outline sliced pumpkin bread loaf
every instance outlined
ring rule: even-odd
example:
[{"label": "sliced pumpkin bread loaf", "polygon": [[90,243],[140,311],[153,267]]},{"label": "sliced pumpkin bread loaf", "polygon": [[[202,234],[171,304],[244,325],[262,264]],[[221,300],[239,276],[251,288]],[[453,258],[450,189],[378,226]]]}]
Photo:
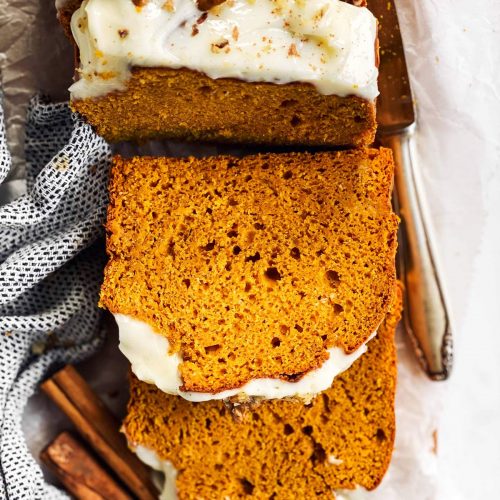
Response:
[{"label": "sliced pumpkin bread loaf", "polygon": [[399,293],[376,337],[369,343],[368,352],[355,362],[351,368],[335,379],[332,387],[315,398],[309,405],[287,400],[264,401],[245,412],[241,418],[235,419],[223,402],[191,403],[177,397],[168,395],[132,376],[130,401],[123,429],[131,446],[146,461],[167,473],[165,491],[175,492],[180,500],[202,498],[208,500],[248,498],[283,500],[310,498],[332,498],[335,491],[353,489],[358,486],[371,491],[379,484],[388,466],[393,448],[395,428],[394,404],[396,377],[394,334],[400,311],[400,297]]}]

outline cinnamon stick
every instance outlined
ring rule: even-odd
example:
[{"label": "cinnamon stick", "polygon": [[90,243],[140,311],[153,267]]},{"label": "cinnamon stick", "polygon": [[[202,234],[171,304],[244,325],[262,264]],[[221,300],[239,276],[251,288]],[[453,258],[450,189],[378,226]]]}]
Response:
[{"label": "cinnamon stick", "polygon": [[124,436],[119,433],[119,423],[95,394],[90,387],[72,366],[68,365],[42,384],[41,388],[59,407],[73,423],[78,431],[90,444],[98,454],[123,481],[135,495],[144,500],[155,500],[159,494],[150,479],[150,473],[146,467],[128,448]]},{"label": "cinnamon stick", "polygon": [[60,480],[70,493],[80,500],[132,500],[132,498],[96,461],[83,446],[66,431],[60,434],[40,453],[40,457],[45,464]]}]

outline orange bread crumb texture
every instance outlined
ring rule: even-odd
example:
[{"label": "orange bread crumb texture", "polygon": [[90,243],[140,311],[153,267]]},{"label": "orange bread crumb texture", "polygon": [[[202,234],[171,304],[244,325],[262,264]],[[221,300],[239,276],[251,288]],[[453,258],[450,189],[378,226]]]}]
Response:
[{"label": "orange bread crumb texture", "polygon": [[390,150],[363,149],[331,153],[300,153],[259,155],[246,157],[176,158],[116,158],[112,172],[107,228],[107,250],[110,257],[101,294],[101,305],[116,313],[122,313],[146,322],[167,337],[173,351],[183,354],[180,369],[185,391],[215,392],[239,387],[251,379],[268,377],[294,381],[323,363],[331,346],[342,347],[348,353],[357,349],[377,329],[388,309],[394,290],[397,219],[390,207],[393,166]]}]

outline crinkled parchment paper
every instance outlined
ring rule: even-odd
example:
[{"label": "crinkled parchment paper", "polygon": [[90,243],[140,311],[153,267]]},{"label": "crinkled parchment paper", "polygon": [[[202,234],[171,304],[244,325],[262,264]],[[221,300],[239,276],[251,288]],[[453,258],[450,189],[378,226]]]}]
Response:
[{"label": "crinkled parchment paper", "polygon": [[[500,196],[500,92],[497,85],[500,80],[500,4],[496,0],[460,1],[432,0],[398,0],[398,4],[419,121],[413,149],[420,166],[436,231],[436,242],[450,294],[457,346],[457,368],[450,384],[429,382],[417,366],[402,332],[398,332],[399,376],[397,399],[397,436],[392,464],[381,486],[365,497],[374,500],[458,500],[468,498],[494,498],[496,475],[500,469],[500,438],[500,373],[496,367],[500,358],[498,327],[499,268],[493,235]],[[23,191],[23,121],[28,100],[34,91],[41,91],[56,99],[65,99],[73,71],[73,53],[56,22],[53,0],[0,0],[0,64],[9,139],[14,165],[7,188],[0,189],[0,202]],[[126,395],[126,364],[116,347],[116,335],[111,335],[105,349],[82,367],[91,383],[118,414],[122,411]],[[56,432],[67,425],[64,419],[42,395],[32,398],[24,418],[27,439],[35,456]],[[141,153],[208,154],[218,151],[214,146],[155,144],[144,146]],[[135,150],[132,146],[122,146],[127,153]]]}]

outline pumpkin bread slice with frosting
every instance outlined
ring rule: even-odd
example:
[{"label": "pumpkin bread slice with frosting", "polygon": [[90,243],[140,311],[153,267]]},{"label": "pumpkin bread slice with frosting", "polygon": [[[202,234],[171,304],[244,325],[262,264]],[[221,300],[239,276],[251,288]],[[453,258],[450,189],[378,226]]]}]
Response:
[{"label": "pumpkin bread slice with frosting", "polygon": [[277,398],[295,396],[307,398],[331,386],[333,378],[352,364],[363,353],[387,312],[394,291],[397,218],[392,212],[390,200],[393,172],[392,156],[388,149],[364,149],[348,151],[316,153],[264,154],[239,158],[226,156],[202,158],[115,158],[111,175],[107,230],[107,250],[109,257],[101,293],[101,305],[114,313],[120,328],[121,349],[131,361],[138,378],[156,384],[163,390],[194,401],[235,397]]},{"label": "pumpkin bread slice with frosting", "polygon": [[72,108],[80,113],[109,141],[140,140],[159,138],[251,144],[346,146],[366,146],[373,142],[376,129],[375,102],[377,96],[378,58],[377,20],[362,2],[311,0],[300,2],[293,0],[233,0],[229,1],[199,0],[70,0],[59,7],[59,19],[75,46],[77,66],[75,83],[70,87]]}]

